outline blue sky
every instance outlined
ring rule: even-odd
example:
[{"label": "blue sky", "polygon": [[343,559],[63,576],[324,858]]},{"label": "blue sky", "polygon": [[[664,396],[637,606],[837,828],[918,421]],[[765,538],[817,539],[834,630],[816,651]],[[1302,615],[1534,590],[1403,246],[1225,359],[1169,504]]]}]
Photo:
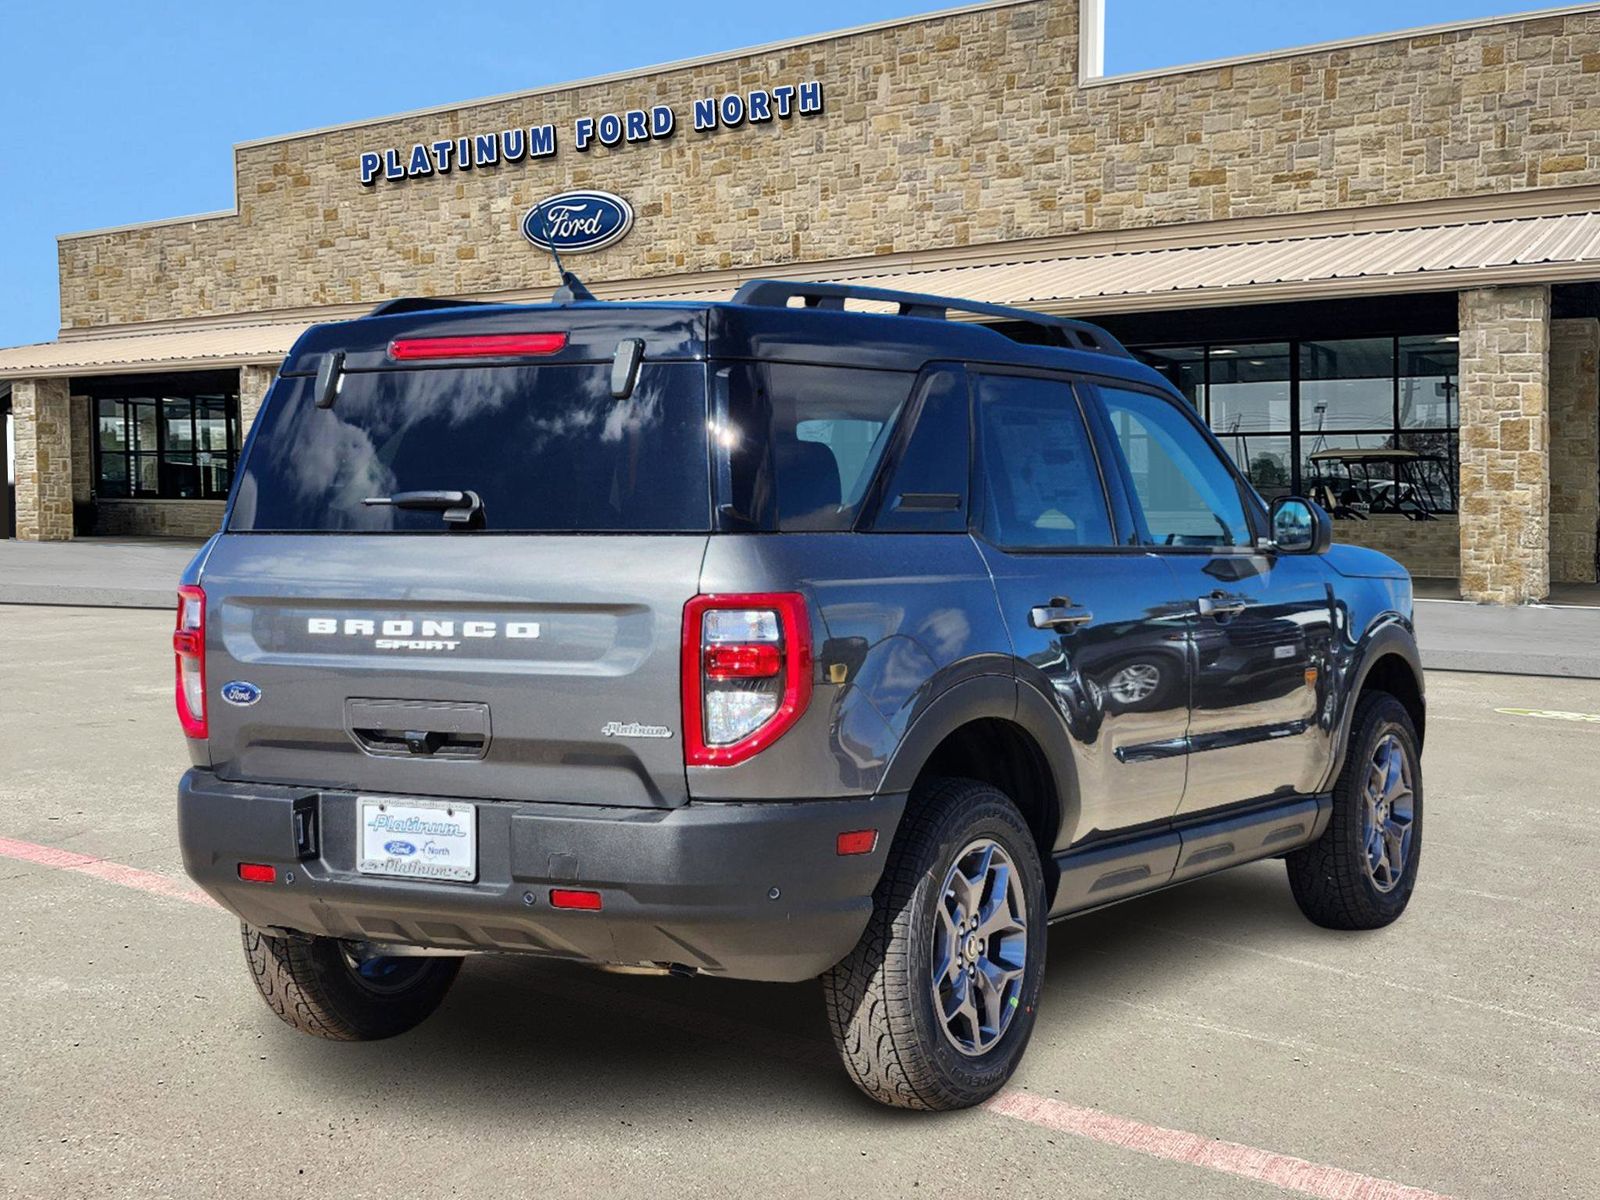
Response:
[{"label": "blue sky", "polygon": [[[55,235],[62,232],[225,209],[233,204],[230,145],[239,141],[515,90],[950,7],[935,0],[811,0],[795,7],[715,0],[684,4],[614,0],[610,4],[389,0],[385,3],[289,0],[263,4],[68,1],[56,4],[6,4],[0,16],[0,159],[8,168],[0,174],[0,346],[53,338],[58,324]],[[1343,0],[1338,5],[1260,0],[1107,0],[1107,71],[1115,73],[1544,6],[1515,0]]]}]

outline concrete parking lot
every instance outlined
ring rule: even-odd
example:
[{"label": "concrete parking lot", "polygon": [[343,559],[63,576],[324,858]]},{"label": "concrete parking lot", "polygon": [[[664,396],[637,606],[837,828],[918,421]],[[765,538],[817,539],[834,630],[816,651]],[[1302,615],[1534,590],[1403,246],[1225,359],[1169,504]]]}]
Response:
[{"label": "concrete parking lot", "polygon": [[511,960],[471,959],[443,1009],[417,1032],[384,1044],[334,1045],[298,1036],[271,1016],[248,982],[234,922],[185,886],[174,839],[173,786],[187,759],[172,711],[168,614],[153,611],[0,607],[0,1194],[17,1196],[986,1195],[1074,1197],[1592,1197],[1600,1194],[1600,789],[1600,703],[1600,681],[1460,674],[1431,676],[1425,850],[1414,905],[1397,925],[1376,934],[1334,935],[1300,918],[1278,863],[1263,863],[1057,926],[1038,1031],[1019,1076],[990,1109],[933,1117],[883,1111],[858,1096],[832,1058],[817,987],[633,978]]}]

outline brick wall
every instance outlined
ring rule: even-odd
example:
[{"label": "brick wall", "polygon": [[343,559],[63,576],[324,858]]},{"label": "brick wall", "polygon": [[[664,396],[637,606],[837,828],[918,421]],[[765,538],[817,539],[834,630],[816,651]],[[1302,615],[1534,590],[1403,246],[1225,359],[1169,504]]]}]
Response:
[{"label": "brick wall", "polygon": [[1415,577],[1457,578],[1460,569],[1459,522],[1455,516],[1442,516],[1434,520],[1422,522],[1412,521],[1402,516],[1378,514],[1364,520],[1335,520],[1334,525],[1334,542],[1371,548],[1386,554],[1402,564]]},{"label": "brick wall", "polygon": [[1550,573],[1553,582],[1596,582],[1596,531],[1600,523],[1600,321],[1585,319],[1553,321],[1550,346],[1551,410],[1550,518],[1551,522]]},{"label": "brick wall", "polygon": [[[580,261],[584,275],[599,280],[820,260],[1250,215],[1281,214],[1600,182],[1600,12],[1569,13],[1198,70],[1077,86],[1077,0],[1033,0],[620,80],[239,148],[235,157],[237,215],[63,239],[59,246],[63,323],[70,327],[329,304],[366,303],[400,294],[473,293],[553,284],[552,264],[521,237],[518,218],[536,200],[574,185],[612,189],[636,205],[638,226],[622,243]],[[545,122],[557,125],[557,156],[364,188],[357,175],[360,152]],[[702,96],[813,79],[825,85],[823,114],[701,134],[687,127],[691,101]],[[659,103],[673,105],[681,126],[670,139],[579,152],[571,147],[573,118]]]},{"label": "brick wall", "polygon": [[17,379],[12,386],[13,435],[16,496],[16,537],[21,540],[42,541],[70,540],[73,535],[72,482],[72,437],[68,383],[65,379]]},{"label": "brick wall", "polygon": [[1460,292],[1460,541],[1462,598],[1510,605],[1540,600],[1548,594],[1550,573],[1549,379],[1550,293],[1548,287],[1505,287]]},{"label": "brick wall", "polygon": [[205,538],[218,531],[225,508],[224,501],[173,501],[103,500],[98,501],[94,533],[99,536],[160,536],[190,538]]}]

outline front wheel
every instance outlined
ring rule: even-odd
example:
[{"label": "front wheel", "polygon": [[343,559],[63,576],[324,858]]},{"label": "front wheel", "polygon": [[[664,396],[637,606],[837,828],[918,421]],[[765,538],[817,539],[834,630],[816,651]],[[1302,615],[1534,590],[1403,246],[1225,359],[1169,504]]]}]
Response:
[{"label": "front wheel", "polygon": [[1047,907],[1040,859],[1031,833],[1011,800],[989,784],[944,778],[916,791],[889,855],[867,929],[851,954],[823,977],[833,1038],[851,1077],[866,1094],[885,1105],[924,1110],[952,1110],[977,1105],[997,1092],[1014,1072],[1032,1033],[1045,960]]},{"label": "front wheel", "polygon": [[294,939],[267,936],[242,924],[241,933],[245,955],[258,991],[269,1008],[285,1023],[302,1032],[332,1040],[349,1041],[383,1039],[411,1030],[436,1009],[461,969],[460,957],[359,957],[348,943],[329,937]]},{"label": "front wheel", "polygon": [[1407,710],[1389,693],[1372,692],[1361,695],[1353,718],[1345,763],[1334,786],[1330,824],[1317,841],[1289,854],[1286,860],[1292,892],[1303,913],[1318,926],[1345,930],[1375,929],[1392,923],[1406,908],[1415,884],[1421,849],[1422,817],[1422,779],[1416,733]]}]

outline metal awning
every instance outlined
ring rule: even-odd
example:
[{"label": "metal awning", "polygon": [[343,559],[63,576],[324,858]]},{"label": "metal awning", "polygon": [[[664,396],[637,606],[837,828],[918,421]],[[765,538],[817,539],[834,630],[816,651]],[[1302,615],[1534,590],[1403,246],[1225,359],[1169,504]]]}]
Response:
[{"label": "metal awning", "polygon": [[1285,302],[1344,296],[1444,290],[1522,283],[1552,283],[1600,280],[1600,212],[1431,225],[1402,229],[1306,235],[1195,247],[1165,248],[906,271],[839,274],[831,278],[886,288],[946,295],[1074,315],[1249,303]]},{"label": "metal awning", "polygon": [[[1102,314],[1510,285],[1600,281],[1600,211],[1308,234],[1211,244],[1027,257],[1025,243],[994,247],[995,260],[954,266],[889,269],[815,263],[771,272],[782,278],[837,281],[1039,309],[1048,313],[1089,316]],[[0,350],[0,378],[99,374],[279,363],[310,322],[309,313],[294,321],[165,326],[159,331],[73,332],[56,342]],[[688,287],[663,278],[596,283],[594,291],[608,299],[727,300],[740,283],[767,274],[759,269],[698,275]],[[480,298],[508,302],[542,302],[549,292],[518,291]],[[314,314],[320,319],[345,319],[363,310],[343,305]]]},{"label": "metal awning", "polygon": [[182,328],[145,333],[121,332],[111,335],[73,334],[56,341],[0,350],[0,379],[147,372],[174,369],[200,369],[255,364],[277,366],[309,322],[299,321],[292,323],[260,323]]}]

